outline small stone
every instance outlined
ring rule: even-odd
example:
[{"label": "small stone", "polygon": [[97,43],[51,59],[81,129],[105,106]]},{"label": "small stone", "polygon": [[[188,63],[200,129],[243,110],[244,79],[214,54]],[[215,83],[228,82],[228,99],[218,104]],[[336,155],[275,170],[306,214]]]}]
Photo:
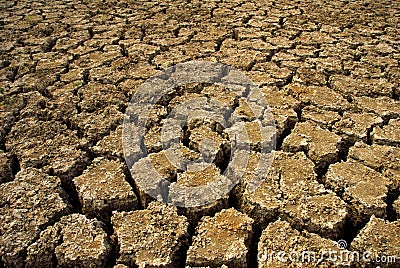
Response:
[{"label": "small stone", "polygon": [[74,132],[70,130],[63,124],[57,121],[38,121],[31,118],[27,118],[19,121],[14,125],[7,137],[6,145],[6,149],[16,155],[20,163],[21,167],[41,167],[47,172],[53,173],[59,177],[67,185],[71,185],[71,179],[82,171],[88,159],[85,152],[79,149],[80,141]]},{"label": "small stone", "polygon": [[323,169],[329,164],[335,162],[339,159],[339,153],[341,152],[342,140],[339,136],[327,130],[322,129],[317,125],[311,122],[301,122],[297,123],[291,134],[284,139],[282,146],[283,150],[290,152],[295,152],[302,151],[306,152],[310,159],[316,163],[316,169]]},{"label": "small stone", "polygon": [[83,174],[73,179],[74,184],[76,188],[82,208],[82,212],[86,215],[91,217],[96,216],[102,219],[106,219],[110,216],[112,211],[117,210],[135,210],[138,205],[137,197],[135,195],[125,177],[123,164],[117,160],[108,160],[104,158],[97,158],[93,160],[93,162],[83,173]]},{"label": "small stone", "polygon": [[[372,215],[369,221],[353,240],[350,246],[352,251],[365,252],[369,252],[370,254],[367,260],[365,258],[361,259],[361,265],[372,266],[379,265],[382,263],[374,262],[374,260],[382,260],[382,262],[389,267],[396,267],[400,263],[398,255],[400,251],[400,241],[398,235],[400,231],[400,221],[389,222]],[[383,261],[384,257],[386,261]]]},{"label": "small stone", "polygon": [[[209,164],[205,163],[205,165],[193,165],[191,169],[189,168],[186,172],[178,174],[176,183],[171,183],[169,195],[170,200],[176,202],[175,204],[179,205],[178,211],[182,213],[188,218],[190,222],[196,222],[203,216],[212,214],[222,209],[223,208],[228,208],[229,190],[231,183],[224,175],[221,175],[220,169],[216,167],[214,163]],[[180,192],[181,187],[189,187],[203,193],[201,194],[197,193],[198,197],[188,196],[188,198],[196,198],[196,202],[204,201],[202,205],[193,207],[191,199],[186,199],[187,195],[186,191],[184,196]],[[215,187],[223,186],[214,193]],[[227,190],[225,194],[222,193],[223,190]]]},{"label": "small stone", "polygon": [[204,89],[200,92],[203,94],[208,97],[221,102],[231,108],[234,108],[238,101],[238,96],[233,92],[219,85],[218,85],[212,84],[214,85],[204,87]]},{"label": "small stone", "polygon": [[333,128],[336,134],[343,134],[348,137],[349,140],[354,141],[362,141],[367,142],[368,138],[368,132],[375,126],[382,124],[383,120],[378,116],[372,113],[351,113],[345,112],[341,120],[335,124]]},{"label": "small stone", "polygon": [[238,52],[238,48],[236,47],[225,47],[219,51],[214,53],[213,55],[218,58],[220,62],[224,64],[233,66],[241,70],[248,70],[249,68],[253,63],[254,62],[262,60],[263,56],[263,53],[259,51],[255,50],[247,49],[241,49],[239,54]]},{"label": "small stone", "polygon": [[106,156],[109,158],[117,158],[121,160],[123,160],[124,154],[123,156],[122,134],[122,126],[118,126],[115,130],[111,131],[110,135],[106,136],[101,140],[94,146],[92,148],[93,152],[97,155]]},{"label": "small stone", "polygon": [[369,145],[361,142],[357,142],[354,146],[350,148],[348,156],[353,159],[379,172],[385,171],[393,169],[396,170],[400,170],[400,148],[396,147],[375,144]]},{"label": "small stone", "polygon": [[303,109],[301,115],[303,121],[307,121],[309,120],[314,122],[318,124],[321,128],[330,129],[334,126],[333,125],[341,119],[341,117],[337,112],[333,111],[331,111],[323,110],[314,106],[308,106],[304,108]]},{"label": "small stone", "polygon": [[121,55],[120,51],[99,51],[95,50],[97,51],[92,51],[80,57],[79,58],[78,60],[74,61],[71,65],[72,68],[93,68],[101,66],[111,62],[121,56]]},{"label": "small stone", "polygon": [[144,143],[146,147],[147,152],[150,153],[155,153],[160,152],[163,148],[162,140],[161,135],[162,128],[158,126],[154,126],[146,132],[144,139]]},{"label": "small stone", "polygon": [[390,83],[385,79],[367,79],[363,78],[361,79],[353,78],[349,76],[341,75],[334,75],[330,77],[330,82],[334,90],[344,95],[355,96],[353,95],[360,96],[366,96],[370,97],[381,96],[391,96],[393,89],[394,85]]},{"label": "small stone", "polygon": [[111,105],[115,105],[118,109],[122,109],[126,104],[126,98],[123,92],[119,91],[114,85],[101,84],[96,82],[89,82],[88,84],[78,89],[78,95],[81,99],[79,105],[83,111],[88,112],[93,112],[101,109],[107,106]]},{"label": "small stone", "polygon": [[81,142],[84,143],[94,144],[104,137],[110,134],[110,129],[115,129],[122,123],[124,115],[117,109],[117,107],[111,105],[92,113],[84,112],[78,114],[72,117],[71,121],[75,128],[79,129],[83,132],[84,138]]},{"label": "small stone", "polygon": [[296,70],[296,73],[293,77],[293,82],[305,85],[311,85],[322,86],[326,85],[326,81],[327,79],[323,72],[311,68],[307,68],[301,67]]},{"label": "small stone", "polygon": [[76,214],[61,217],[61,220],[54,225],[48,227],[40,233],[40,238],[27,248],[27,255],[26,262],[28,267],[48,266],[52,266],[56,264],[63,267],[67,266],[82,267],[105,267],[106,261],[110,254],[111,250],[110,240],[103,228],[103,223],[93,219],[87,219],[84,215]]},{"label": "small stone", "polygon": [[26,168],[18,172],[14,180],[8,183],[0,184],[0,219],[2,223],[0,226],[0,254],[1,262],[8,267],[23,267],[24,263],[24,253],[26,249],[39,235],[41,229],[70,212],[71,208],[67,201],[67,195],[61,187],[61,183],[58,178],[49,176],[34,168]]},{"label": "small stone", "polygon": [[324,180],[326,185],[340,196],[350,205],[350,218],[355,225],[366,222],[371,215],[375,215],[379,217],[386,217],[386,201],[389,191],[393,191],[396,186],[393,181],[374,170],[367,167],[357,162],[351,160],[346,162],[336,163],[330,166],[325,176]]},{"label": "small stone", "polygon": [[281,220],[277,220],[269,225],[262,233],[258,246],[258,256],[257,254],[258,267],[262,268],[273,267],[294,267],[300,264],[303,267],[312,267],[321,266],[331,267],[339,265],[347,266],[352,265],[350,261],[338,259],[334,260],[329,258],[329,252],[333,252],[337,256],[341,255],[345,256],[350,253],[345,249],[341,249],[337,242],[321,237],[319,235],[305,231],[301,232],[291,227],[289,223]]},{"label": "small stone", "polygon": [[[261,227],[265,227],[271,220],[278,216],[279,210],[282,205],[283,192],[280,186],[281,177],[287,177],[288,181],[292,178],[303,178],[304,180],[308,180],[314,178],[313,165],[311,161],[305,159],[305,155],[300,153],[294,157],[286,153],[276,152],[270,169],[261,183],[261,185],[252,192],[248,181],[253,175],[258,173],[259,165],[258,163],[263,156],[259,154],[252,154],[250,155],[243,179],[238,185],[237,192],[238,205],[240,211],[247,214],[255,220]],[[297,189],[294,193],[297,197]],[[293,194],[290,190],[288,195]],[[302,166],[301,170],[297,169]],[[284,165],[285,169],[281,169]]]},{"label": "small stone", "polygon": [[241,213],[232,208],[223,210],[212,217],[203,217],[198,226],[192,244],[188,250],[186,264],[190,266],[204,266],[219,267],[223,265],[230,267],[247,267],[248,264],[249,252],[253,234],[252,229],[253,220],[244,214]]},{"label": "small stone", "polygon": [[381,117],[387,119],[398,117],[400,116],[400,102],[388,97],[378,97],[374,98],[368,97],[354,97],[356,105],[366,112],[372,112],[377,114]]},{"label": "small stone", "polygon": [[317,233],[325,237],[333,239],[337,239],[341,238],[344,232],[345,224],[348,216],[346,203],[333,193],[326,193],[319,195],[304,196],[293,202],[288,202],[284,208],[284,212],[287,216],[283,217],[294,226],[300,228],[304,228],[310,232]]},{"label": "small stone", "polygon": [[230,145],[229,140],[224,137],[220,134],[212,130],[212,128],[205,125],[201,125],[193,128],[188,128],[189,136],[189,148],[195,151],[202,153],[203,157],[207,160],[212,157],[214,162],[218,165],[223,164],[225,156],[229,153],[230,149]]},{"label": "small stone", "polygon": [[149,267],[173,267],[179,263],[184,262],[181,258],[184,251],[188,246],[188,232],[187,234],[188,223],[186,217],[178,215],[175,207],[170,206],[157,202],[152,202],[147,209],[129,212],[114,212],[112,218],[112,223],[118,240],[119,252],[119,257],[117,262],[128,266]]},{"label": "small stone", "polygon": [[162,177],[167,180],[172,182],[176,180],[177,174],[177,167],[174,166],[170,161],[164,151],[163,151],[156,153],[152,153],[148,155],[149,159],[150,159],[153,166]]},{"label": "small stone", "polygon": [[270,111],[266,110],[264,114],[264,117],[262,121],[263,125],[267,125],[272,123],[275,124],[276,130],[276,138],[278,141],[282,141],[283,137],[284,137],[288,134],[290,130],[294,128],[295,124],[299,121],[297,113],[292,109],[288,108],[271,108],[271,110]]},{"label": "small stone", "polygon": [[287,92],[276,89],[278,88],[268,87],[263,87],[261,89],[265,97],[265,99],[267,103],[270,108],[276,108],[287,109],[292,108],[290,109],[296,110],[300,109],[300,106],[301,102],[291,96],[291,95],[287,94]]},{"label": "small stone", "polygon": [[338,111],[342,111],[348,109],[351,104],[338,93],[331,89],[327,87],[317,86],[306,86],[295,84],[290,84],[284,87],[284,89],[287,93],[298,99],[305,105],[313,105],[327,110]]},{"label": "small stone", "polygon": [[391,119],[388,124],[382,127],[378,127],[380,126],[375,127],[371,134],[372,138],[373,141],[379,144],[383,145],[400,146],[400,119]]}]

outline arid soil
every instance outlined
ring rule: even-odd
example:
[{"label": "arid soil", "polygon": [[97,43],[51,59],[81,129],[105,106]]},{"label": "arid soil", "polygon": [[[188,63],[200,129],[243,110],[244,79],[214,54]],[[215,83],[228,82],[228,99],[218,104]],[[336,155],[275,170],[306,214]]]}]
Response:
[{"label": "arid soil", "polygon": [[[243,1],[87,1],[16,1],[0,0],[0,267],[314,267],[320,264],[324,267],[400,266],[400,62],[400,1]],[[200,172],[182,172],[169,162],[163,151],[160,135],[162,125],[168,122],[167,114],[178,104],[196,97],[215,98],[234,110],[236,115],[249,118],[246,128],[249,132],[251,155],[243,177],[229,195],[203,207],[187,208],[168,206],[151,198],[135,182],[135,178],[150,176],[143,159],[135,159],[136,173],[132,175],[124,158],[122,140],[124,113],[137,88],[147,79],[171,66],[193,60],[218,62],[235,67],[259,85],[270,108],[276,127],[276,151],[271,168],[264,173],[265,180],[255,192],[249,191],[249,178],[256,173],[257,161],[263,156],[259,148],[262,136],[253,131],[251,114],[240,98],[214,85],[196,84],[177,89],[175,93],[154,106],[148,122],[144,142],[152,165],[169,181],[186,186],[203,185],[223,176],[221,172],[229,160],[230,140],[222,126],[207,120],[190,122],[182,135],[182,154],[189,159],[197,159],[203,138],[213,139],[216,145],[214,163]],[[361,261],[324,259],[320,262],[297,262],[286,255],[286,262],[270,257],[271,250],[289,252],[315,251],[319,258],[325,251],[370,252],[370,257]]]}]

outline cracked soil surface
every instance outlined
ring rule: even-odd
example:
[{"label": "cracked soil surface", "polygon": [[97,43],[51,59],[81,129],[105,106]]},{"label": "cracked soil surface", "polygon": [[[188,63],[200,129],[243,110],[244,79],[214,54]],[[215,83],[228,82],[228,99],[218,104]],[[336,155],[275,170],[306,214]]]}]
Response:
[{"label": "cracked soil surface", "polygon": [[[0,267],[305,267],[314,267],[318,264],[266,258],[271,250],[286,252],[312,250],[319,256],[323,250],[371,252],[371,259],[359,261],[324,259],[319,265],[323,267],[400,267],[400,38],[400,1],[290,1],[284,0],[262,1],[127,1],[87,1],[58,0],[52,1],[0,0]],[[242,99],[215,85],[193,84],[182,87],[153,107],[144,139],[150,161],[165,178],[177,185],[203,185],[223,176],[221,172],[229,160],[230,141],[223,127],[210,120],[190,121],[182,133],[181,153],[188,159],[198,159],[202,139],[214,140],[216,160],[203,171],[183,172],[169,162],[162,149],[160,134],[162,125],[168,123],[167,115],[180,103],[198,97],[215,98],[234,110],[236,117],[247,117],[246,128],[250,134],[251,155],[243,177],[229,195],[203,207],[177,208],[156,202],[135,184],[135,176],[150,176],[142,159],[133,159],[139,170],[134,177],[125,162],[122,145],[122,124],[127,106],[138,87],[147,79],[171,66],[192,60],[218,62],[235,67],[259,85],[270,108],[276,127],[276,152],[270,169],[261,174],[266,179],[255,192],[248,191],[250,177],[256,173],[257,161],[263,156],[259,149],[262,133],[253,130],[255,121]],[[381,256],[396,256],[389,262],[376,262]],[[339,248],[338,239],[346,240],[347,248]],[[138,145],[131,153],[142,152]],[[134,128],[127,131],[134,135]]]}]

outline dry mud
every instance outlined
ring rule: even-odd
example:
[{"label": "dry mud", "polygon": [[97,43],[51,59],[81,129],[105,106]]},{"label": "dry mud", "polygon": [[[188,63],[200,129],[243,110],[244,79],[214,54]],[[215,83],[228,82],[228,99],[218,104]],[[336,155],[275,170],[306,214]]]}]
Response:
[{"label": "dry mud", "polygon": [[[396,267],[400,266],[400,198],[400,68],[400,5],[398,1],[161,1],[10,1],[0,0],[0,267],[276,267],[317,266],[316,262],[307,263],[267,258],[272,251],[315,251],[319,257],[323,250],[370,252],[371,258],[360,262],[323,260],[319,265],[333,267],[383,266]],[[204,185],[218,178],[229,160],[230,141],[222,126],[207,120],[189,122],[182,136],[181,152],[187,159],[197,159],[203,138],[214,140],[216,158],[212,165],[200,172],[182,172],[170,163],[163,152],[160,136],[161,125],[168,123],[167,113],[184,101],[203,96],[219,100],[235,111],[236,117],[247,117],[251,152],[248,165],[243,177],[231,193],[206,206],[194,208],[175,208],[156,202],[135,183],[135,176],[149,176],[143,158],[137,161],[137,173],[132,177],[125,162],[122,145],[122,124],[125,111],[133,94],[146,79],[167,68],[191,60],[219,62],[237,68],[259,85],[270,108],[276,127],[276,152],[271,168],[264,173],[265,180],[255,192],[248,191],[249,179],[254,173],[260,157],[260,132],[252,132],[254,119],[242,99],[220,87],[204,84],[195,84],[182,87],[153,107],[144,139],[150,162],[167,180],[183,186]],[[396,256],[395,262],[377,262],[377,257]],[[132,153],[140,153],[142,149],[137,147]]]}]

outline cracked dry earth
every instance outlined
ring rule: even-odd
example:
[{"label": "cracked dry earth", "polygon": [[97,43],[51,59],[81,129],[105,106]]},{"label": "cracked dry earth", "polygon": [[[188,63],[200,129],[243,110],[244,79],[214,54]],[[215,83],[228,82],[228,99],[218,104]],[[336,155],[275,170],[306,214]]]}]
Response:
[{"label": "cracked dry earth", "polygon": [[[315,267],[317,263],[280,262],[276,259],[257,258],[273,251],[293,251],[314,250],[318,256],[325,250],[338,249],[338,239],[345,239],[348,245],[343,251],[371,252],[371,260],[334,262],[325,259],[319,266],[400,266],[400,100],[399,40],[400,5],[398,1],[168,1],[161,3],[146,1],[0,1],[0,17],[0,267],[284,267],[288,266]],[[248,192],[248,179],[255,171],[260,154],[257,150],[257,134],[245,176],[229,195],[208,206],[194,209],[178,209],[150,200],[135,183],[124,160],[122,146],[122,122],[126,108],[137,87],[160,70],[192,59],[224,63],[239,69],[259,85],[272,111],[276,125],[277,150],[270,170],[265,172],[265,180],[256,192]],[[169,111],[178,103],[196,96],[219,98],[239,114],[246,115],[246,108],[238,98],[221,89],[207,85],[190,85],[181,89],[164,103],[157,104],[148,125],[145,143],[150,159],[161,175],[186,185],[204,184],[215,179],[226,165],[229,142],[223,129],[213,122],[197,121],[187,127],[181,152],[189,159],[197,159],[201,138],[208,137],[220,144],[216,162],[201,173],[182,173],[169,163],[162,151],[159,137],[160,127]],[[373,263],[376,256],[397,256],[396,263]]]}]

